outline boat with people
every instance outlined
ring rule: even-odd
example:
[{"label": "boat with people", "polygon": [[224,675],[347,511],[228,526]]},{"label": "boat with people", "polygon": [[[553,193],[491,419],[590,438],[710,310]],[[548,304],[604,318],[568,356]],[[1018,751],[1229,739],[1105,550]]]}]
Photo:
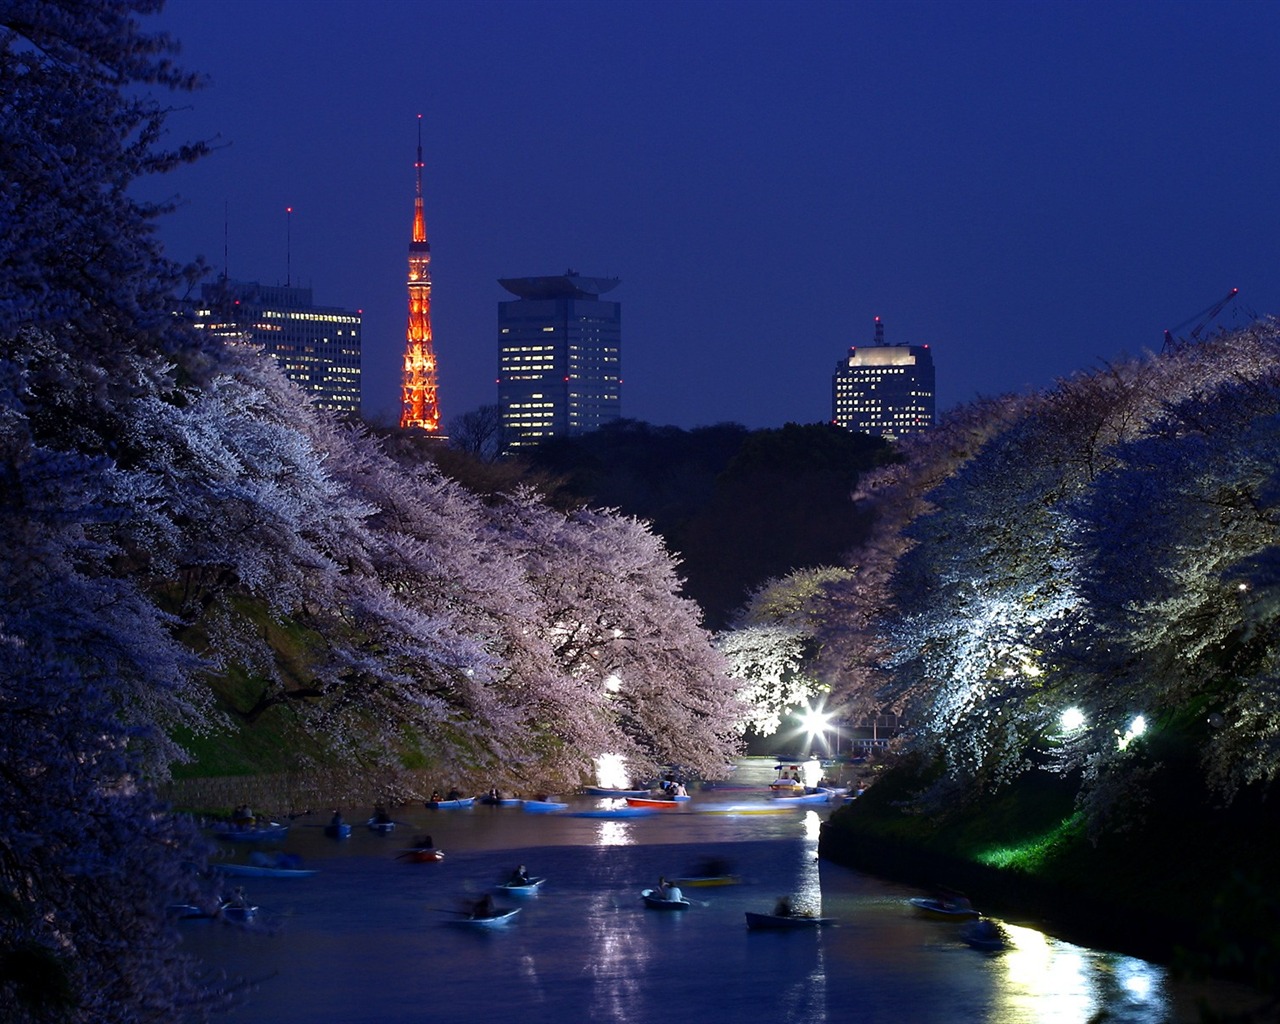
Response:
[{"label": "boat with people", "polygon": [[793,930],[828,926],[836,923],[835,919],[803,914],[782,914],[745,911],[747,928],[751,930]]},{"label": "boat with people", "polygon": [[497,910],[491,914],[479,915],[464,915],[453,919],[450,923],[466,927],[484,929],[496,929],[505,927],[511,923],[519,912],[521,908],[506,908]]},{"label": "boat with people", "polygon": [[833,799],[833,794],[827,790],[804,791],[803,787],[800,791],[789,794],[784,791],[776,791],[772,798],[775,803],[793,805],[827,803]]},{"label": "boat with people", "polygon": [[957,894],[932,897],[912,897],[907,902],[922,916],[936,920],[963,921],[977,919],[980,915],[967,898]]},{"label": "boat with people", "polygon": [[385,834],[393,832],[396,826],[396,822],[389,820],[382,821],[372,817],[367,820],[366,824],[369,830],[375,832]]},{"label": "boat with people", "polygon": [[214,834],[220,839],[236,842],[267,842],[283,840],[288,835],[289,825],[278,822],[267,821],[250,824],[238,824],[234,822],[221,822],[214,826]]},{"label": "boat with people", "polygon": [[677,911],[686,910],[693,904],[681,894],[673,897],[670,892],[655,888],[647,888],[641,891],[641,895],[646,906],[651,909],[669,911]]},{"label": "boat with people", "polygon": [[473,806],[475,802],[476,797],[456,797],[452,798],[425,801],[425,807],[428,809],[449,809],[468,808]]},{"label": "boat with people", "polygon": [[349,838],[352,833],[352,826],[345,821],[329,822],[323,827],[325,835],[330,838],[341,839]]},{"label": "boat with people", "polygon": [[442,861],[445,857],[444,851],[435,847],[427,848],[409,848],[397,854],[397,859],[403,859],[413,863],[429,863]]},{"label": "boat with people", "polygon": [[522,864],[506,880],[496,887],[500,891],[515,896],[524,897],[537,895],[542,884],[546,881],[545,877],[528,875]]},{"label": "boat with people", "polygon": [[683,796],[662,796],[626,797],[627,806],[669,810],[682,806],[691,799],[687,794]]},{"label": "boat with people", "polygon": [[405,859],[412,863],[425,863],[438,862],[444,859],[444,851],[435,846],[434,841],[430,835],[423,834],[415,837],[409,846],[397,854],[397,859]]}]

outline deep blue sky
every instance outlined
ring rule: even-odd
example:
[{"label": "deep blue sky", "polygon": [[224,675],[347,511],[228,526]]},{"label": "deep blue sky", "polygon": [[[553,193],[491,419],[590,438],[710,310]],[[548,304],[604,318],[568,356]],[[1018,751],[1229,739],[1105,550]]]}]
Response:
[{"label": "deep blue sky", "polygon": [[562,273],[622,278],[624,416],[686,427],[731,420],[756,428],[829,419],[831,372],[850,344],[870,343],[877,314],[890,342],[932,345],[941,410],[982,395],[1024,390],[1161,342],[1162,333],[1239,286],[1240,298],[1217,322],[1229,326],[1280,310],[1280,4],[1268,2],[830,2],[301,0],[174,0],[147,24],[179,38],[183,63],[211,80],[170,122],[171,141],[213,137],[225,145],[213,156],[160,182],[184,201],[161,232],[173,258],[202,254],[221,272],[226,223],[231,277],[313,286],[316,302],[364,309],[364,412],[387,422],[397,418],[418,113],[424,114],[425,201],[433,259],[433,323],[444,420],[495,400],[497,278]]}]

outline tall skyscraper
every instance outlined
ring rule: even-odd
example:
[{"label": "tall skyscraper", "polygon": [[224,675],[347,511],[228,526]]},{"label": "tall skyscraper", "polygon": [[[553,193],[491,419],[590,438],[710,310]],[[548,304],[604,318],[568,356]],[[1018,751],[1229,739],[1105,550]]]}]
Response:
[{"label": "tall skyscraper", "polygon": [[833,423],[851,430],[891,438],[927,429],[933,425],[935,417],[935,371],[929,346],[885,345],[883,322],[875,317],[875,342],[872,346],[850,347],[848,356],[837,364],[833,380]]},{"label": "tall skyscraper", "polygon": [[311,288],[263,285],[256,282],[241,282],[224,279],[201,286],[201,301],[193,319],[196,327],[221,335],[244,338],[260,346],[277,361],[288,378],[311,396],[318,407],[352,415],[360,413],[361,335],[361,312],[314,305]]},{"label": "tall skyscraper", "polygon": [[498,282],[518,299],[499,302],[499,400],[506,451],[530,445],[552,436],[577,436],[620,418],[620,377],[621,304],[599,298],[620,283],[618,278],[586,278],[571,270],[559,276],[505,279]]},{"label": "tall skyscraper", "polygon": [[409,254],[408,299],[409,309],[402,386],[402,413],[400,423],[401,428],[417,428],[436,435],[440,427],[436,358],[433,349],[430,310],[431,297],[430,246],[427,239],[422,190],[422,174],[421,115],[419,115],[416,172],[416,193]]}]

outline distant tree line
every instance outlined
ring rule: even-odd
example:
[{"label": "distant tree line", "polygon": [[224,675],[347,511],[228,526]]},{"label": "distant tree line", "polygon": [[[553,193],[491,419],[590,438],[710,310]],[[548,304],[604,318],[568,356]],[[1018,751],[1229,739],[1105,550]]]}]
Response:
[{"label": "distant tree line", "polygon": [[[490,458],[481,467],[448,465],[473,482],[488,474],[505,484],[524,473],[557,504],[613,508],[651,524],[679,559],[685,593],[702,607],[709,629],[724,628],[757,588],[792,571],[839,563],[845,553],[865,538],[869,519],[852,506],[852,495],[864,473],[894,460],[893,447],[886,441],[823,423],[751,430],[739,424],[725,423],[689,429],[622,419],[582,436],[549,439],[509,460]],[[463,448],[481,452],[471,429],[462,429]],[[477,414],[477,424],[491,419]]]}]

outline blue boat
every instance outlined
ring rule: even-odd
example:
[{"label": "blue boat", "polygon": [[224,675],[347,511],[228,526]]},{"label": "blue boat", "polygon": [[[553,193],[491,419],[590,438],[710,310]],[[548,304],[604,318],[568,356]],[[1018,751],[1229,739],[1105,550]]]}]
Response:
[{"label": "blue boat", "polygon": [[550,813],[563,810],[568,807],[568,803],[548,800],[529,800],[527,799],[523,801],[522,806],[525,811],[533,813]]},{"label": "blue boat", "polygon": [[456,798],[441,800],[429,800],[425,802],[426,809],[448,809],[467,808],[472,807],[475,801],[475,797],[468,797],[464,798]]}]

